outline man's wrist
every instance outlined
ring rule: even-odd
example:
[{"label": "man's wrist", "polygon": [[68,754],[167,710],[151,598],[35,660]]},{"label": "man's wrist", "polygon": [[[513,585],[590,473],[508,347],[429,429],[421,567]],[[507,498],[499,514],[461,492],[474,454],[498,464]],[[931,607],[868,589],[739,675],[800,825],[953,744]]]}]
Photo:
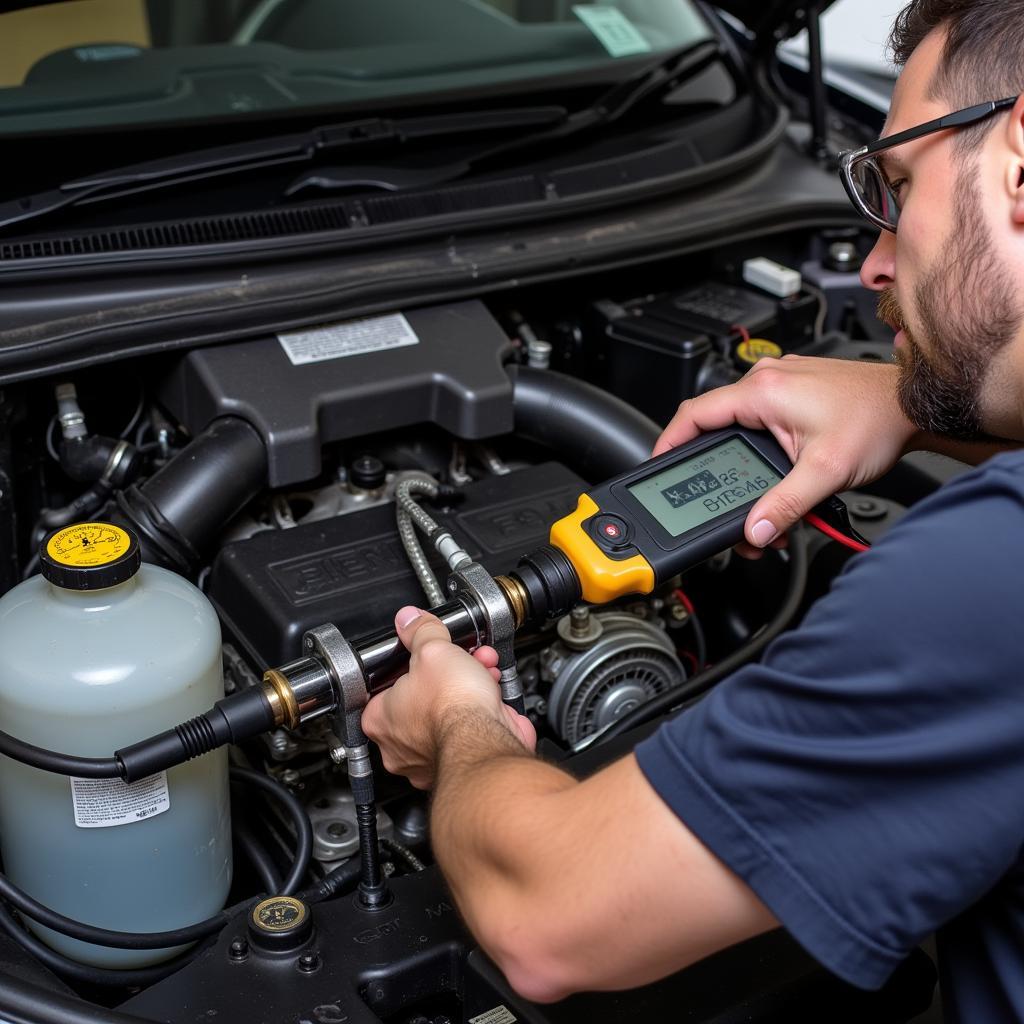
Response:
[{"label": "man's wrist", "polygon": [[452,704],[445,709],[436,731],[437,741],[437,762],[439,767],[445,763],[465,764],[480,761],[491,760],[499,756],[518,756],[531,757],[531,753],[510,730],[504,720],[496,717],[490,710],[471,704]]}]

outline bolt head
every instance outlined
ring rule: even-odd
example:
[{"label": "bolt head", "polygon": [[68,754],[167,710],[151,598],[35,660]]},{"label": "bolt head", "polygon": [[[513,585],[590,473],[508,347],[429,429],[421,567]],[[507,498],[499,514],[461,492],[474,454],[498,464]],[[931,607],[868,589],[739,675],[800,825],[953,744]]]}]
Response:
[{"label": "bolt head", "polygon": [[330,757],[333,763],[340,765],[344,763],[347,760],[348,752],[346,747],[340,745],[330,749]]},{"label": "bolt head", "polygon": [[241,937],[237,937],[230,942],[229,951],[229,958],[233,961],[239,962],[247,959],[249,951],[249,946],[247,940]]},{"label": "bolt head", "polygon": [[447,584],[448,590],[451,592],[455,592],[457,588],[457,583],[455,579],[450,579]]},{"label": "bolt head", "polygon": [[321,965],[321,959],[318,953],[312,952],[301,955],[297,964],[299,972],[309,974],[318,970]]}]

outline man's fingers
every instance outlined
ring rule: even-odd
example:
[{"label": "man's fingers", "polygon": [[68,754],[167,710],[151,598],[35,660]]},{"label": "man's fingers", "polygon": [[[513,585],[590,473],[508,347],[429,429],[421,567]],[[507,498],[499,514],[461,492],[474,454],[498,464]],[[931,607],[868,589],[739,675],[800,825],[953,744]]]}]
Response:
[{"label": "man's fingers", "polygon": [[810,459],[800,459],[783,481],[765,493],[748,514],[745,525],[745,537],[748,543],[756,548],[763,548],[776,541],[802,519],[815,506],[835,492],[839,485],[830,474],[822,474],[820,465],[812,468]]},{"label": "man's fingers", "polygon": [[436,616],[412,606],[405,606],[398,611],[395,618],[396,630],[405,647],[413,654],[431,640],[442,640],[450,642],[451,638],[448,630]]},{"label": "man's fingers", "polygon": [[493,647],[483,646],[473,651],[473,657],[486,668],[490,669],[496,667],[498,663],[498,655],[496,651]]},{"label": "man's fingers", "polygon": [[653,454],[658,455],[693,439],[701,433],[730,426],[735,423],[754,429],[764,429],[765,423],[754,407],[756,403],[752,396],[751,379],[749,375],[737,383],[716,388],[697,397],[683,402],[656,443]]}]

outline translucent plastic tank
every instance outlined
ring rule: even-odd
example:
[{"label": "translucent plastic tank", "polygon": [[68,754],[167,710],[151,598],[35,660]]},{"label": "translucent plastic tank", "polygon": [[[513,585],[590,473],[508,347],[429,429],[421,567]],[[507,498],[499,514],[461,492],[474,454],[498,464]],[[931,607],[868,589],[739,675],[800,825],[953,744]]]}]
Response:
[{"label": "translucent plastic tank", "polygon": [[[0,598],[0,729],[32,744],[74,755],[109,758],[116,749],[177,725],[209,709],[223,694],[220,629],[215,613],[203,594],[183,578],[153,565],[139,565],[138,543],[130,534],[108,524],[90,523],[59,530],[43,548],[42,574],[25,581]],[[7,877],[41,902],[74,919],[109,928],[140,932],[175,928],[207,918],[223,907],[231,881],[231,850],[226,751],[222,749],[127,788],[120,780],[75,781],[0,758],[0,847]],[[140,966],[165,960],[177,950],[133,951],[99,948],[32,925],[37,934],[55,949],[81,962],[108,967]]]}]

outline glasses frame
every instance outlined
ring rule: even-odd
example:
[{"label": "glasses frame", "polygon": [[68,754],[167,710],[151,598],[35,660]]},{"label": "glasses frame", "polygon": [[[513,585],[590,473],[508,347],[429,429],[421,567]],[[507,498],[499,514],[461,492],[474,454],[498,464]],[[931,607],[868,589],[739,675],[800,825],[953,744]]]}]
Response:
[{"label": "glasses frame", "polygon": [[970,106],[884,138],[854,150],[845,151],[839,154],[840,174],[843,186],[858,212],[870,222],[881,229],[895,233],[897,229],[897,222],[891,223],[868,207],[854,184],[853,174],[855,167],[864,162],[870,161],[883,182],[888,180],[875,159],[878,153],[943,130],[962,128],[979,122],[1003,110],[1011,108],[1020,96],[1014,96]]}]

